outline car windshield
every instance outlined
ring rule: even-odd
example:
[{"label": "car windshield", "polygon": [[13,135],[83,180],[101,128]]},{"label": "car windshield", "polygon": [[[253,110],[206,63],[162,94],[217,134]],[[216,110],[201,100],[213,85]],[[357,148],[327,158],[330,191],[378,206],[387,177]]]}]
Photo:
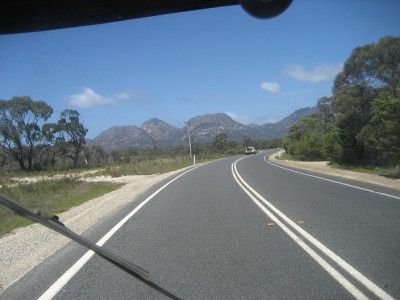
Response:
[{"label": "car windshield", "polygon": [[[150,271],[150,280],[143,270],[141,281],[153,280],[168,297],[197,298],[309,298],[400,298],[399,190],[400,164],[400,1],[339,1],[294,1],[278,16],[264,20],[251,16],[239,5],[216,7],[87,26],[0,35],[0,193],[24,206],[46,220],[68,228],[103,247]],[[43,285],[31,297],[89,298],[158,298],[126,278],[119,280],[119,272],[100,265],[75,273],[49,297],[45,293],[83,254],[82,250],[23,220],[0,204],[0,297],[21,299],[39,283],[30,280],[35,269]],[[327,185],[340,180],[329,176],[312,186],[306,183],[328,168],[331,176],[343,176],[347,172],[360,171],[362,175],[349,175],[334,187]],[[355,182],[367,173],[378,181]],[[32,231],[24,237],[21,228]],[[102,240],[115,225],[115,231]],[[62,214],[59,221],[53,214]]]}]

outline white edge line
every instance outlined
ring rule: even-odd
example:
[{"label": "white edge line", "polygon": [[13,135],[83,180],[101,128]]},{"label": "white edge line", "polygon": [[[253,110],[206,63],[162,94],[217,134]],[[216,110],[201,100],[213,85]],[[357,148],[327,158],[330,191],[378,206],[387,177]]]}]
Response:
[{"label": "white edge line", "polygon": [[[38,300],[48,300],[53,298],[69,281],[73,277],[91,258],[95,252],[89,250],[69,269],[51,286],[46,290],[46,292],[39,297]],[[106,234],[95,244],[101,246],[109,240],[122,226],[148,202],[165,188],[173,182],[184,175],[203,165],[214,162],[214,161],[202,164],[201,164],[192,168],[188,170],[176,177],[171,180],[156,191],[142,202],[133,210],[119,222]]]},{"label": "white edge line", "polygon": [[285,225],[274,215],[265,207],[244,187],[240,181],[243,181],[236,169],[236,162],[232,164],[232,173],[234,178],[238,184],[243,190],[262,211],[272,220],[292,239],[308,254],[326,271],[340,284],[351,294],[357,299],[367,299],[369,298],[365,295],[352,284],[331,265],[319,255],[304,242],[291,230]]},{"label": "white edge line", "polygon": [[400,200],[400,197],[392,195],[385,193],[379,192],[369,189],[364,188],[357,186],[341,182],[314,175],[295,170],[278,165],[273,163],[266,159],[266,157],[271,155],[272,154],[264,156],[264,161],[268,163],[269,164],[282,169],[292,172],[307,176],[334,183],[353,188],[380,195]]},{"label": "white edge line", "polygon": [[[345,261],[324,245],[298,225],[289,218],[268,201],[247,184],[239,174],[236,168],[236,164],[240,159],[235,162],[235,168],[237,175],[246,187],[272,210],[293,228],[305,238],[313,244],[326,255],[366,287],[372,292],[376,295],[382,299],[388,299],[394,300],[394,298],[388,294]],[[304,173],[306,175],[310,175],[305,173]]]}]

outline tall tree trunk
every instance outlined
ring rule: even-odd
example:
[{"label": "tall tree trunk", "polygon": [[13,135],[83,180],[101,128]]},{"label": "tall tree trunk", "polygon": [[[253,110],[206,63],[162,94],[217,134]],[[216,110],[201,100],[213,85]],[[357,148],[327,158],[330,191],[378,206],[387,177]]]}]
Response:
[{"label": "tall tree trunk", "polygon": [[73,159],[74,163],[74,167],[77,168],[78,167],[79,153],[80,152],[75,152],[74,155],[74,161]]}]

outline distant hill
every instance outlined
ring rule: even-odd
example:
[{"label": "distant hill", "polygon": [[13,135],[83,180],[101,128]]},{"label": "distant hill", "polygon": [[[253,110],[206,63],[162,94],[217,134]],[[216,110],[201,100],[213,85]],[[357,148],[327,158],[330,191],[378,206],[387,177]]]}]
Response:
[{"label": "distant hill", "polygon": [[[189,120],[190,128],[190,133],[194,140],[198,142],[203,142],[212,140],[216,134],[227,131],[229,140],[242,140],[244,135],[249,135],[254,139],[271,139],[284,137],[289,127],[305,116],[308,116],[318,111],[316,107],[298,109],[287,117],[276,123],[269,123],[262,125],[244,125],[234,120],[224,113],[208,114],[201,116],[195,117]],[[158,146],[171,146],[185,143],[187,135],[187,126],[180,128],[175,127],[157,118],[153,118],[145,122],[139,127],[133,125],[125,126],[114,126],[101,133],[88,143],[92,145],[99,145],[108,150],[115,149],[124,149],[132,147],[144,148]]]},{"label": "distant hill", "polygon": [[245,134],[250,134],[250,128],[242,124],[237,122],[230,118],[227,114],[223,113],[219,113],[215,114],[209,114],[201,116],[196,117],[189,120],[190,127],[190,131],[191,135],[194,135],[196,141],[201,142],[212,140],[217,133],[224,132],[228,133],[229,139],[242,139]]},{"label": "distant hill", "polygon": [[318,107],[308,107],[306,108],[298,109],[287,117],[276,123],[269,123],[256,127],[252,129],[252,139],[270,139],[284,137],[289,128],[298,121],[305,116],[309,116],[318,111]]},{"label": "distant hill", "polygon": [[144,148],[152,146],[152,139],[144,130],[133,125],[127,126],[114,126],[102,132],[93,139],[89,144],[102,146],[104,148],[109,150],[114,149],[125,149],[131,147],[139,147]]},{"label": "distant hill", "polygon": [[256,128],[260,126],[262,126],[254,123],[249,123],[251,124],[246,124],[247,127],[252,128]]},{"label": "distant hill", "polygon": [[179,141],[181,134],[181,130],[157,118],[153,118],[141,124],[140,128],[150,137],[152,141],[156,141],[160,145],[172,145]]}]

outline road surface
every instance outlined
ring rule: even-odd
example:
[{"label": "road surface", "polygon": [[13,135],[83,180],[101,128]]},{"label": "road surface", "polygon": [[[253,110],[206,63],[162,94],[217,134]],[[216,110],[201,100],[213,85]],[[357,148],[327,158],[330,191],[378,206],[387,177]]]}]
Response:
[{"label": "road surface", "polygon": [[[400,192],[359,182],[301,172],[297,172],[274,165],[267,158],[270,150],[256,155],[224,159],[194,168],[161,183],[142,195],[142,202],[133,202],[122,210],[104,220],[84,235],[97,242],[118,223],[118,228],[104,241],[104,247],[149,271],[151,280],[179,298],[188,299],[400,299]],[[0,295],[1,299],[117,299],[167,299],[163,295],[96,255],[88,255],[86,249],[72,242],[45,261]],[[118,222],[130,213],[129,218]]]}]

